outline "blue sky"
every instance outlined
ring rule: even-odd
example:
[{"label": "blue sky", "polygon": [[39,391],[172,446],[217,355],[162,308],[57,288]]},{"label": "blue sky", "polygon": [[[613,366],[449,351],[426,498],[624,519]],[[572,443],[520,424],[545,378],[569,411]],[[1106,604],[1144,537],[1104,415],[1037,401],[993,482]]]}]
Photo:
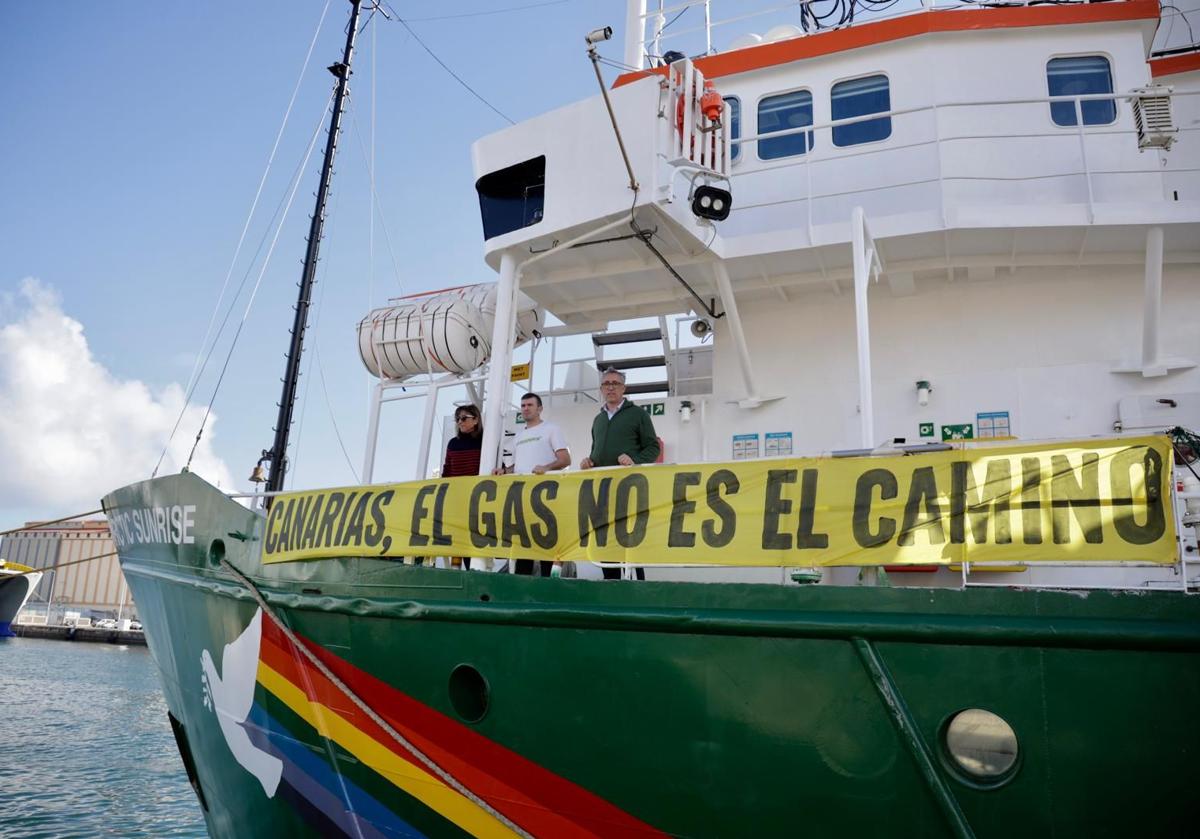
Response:
[{"label": "blue sky", "polygon": [[[5,185],[0,198],[0,329],[8,328],[9,379],[41,376],[43,364],[67,368],[53,386],[1,389],[0,459],[23,464],[0,479],[0,522],[70,513],[114,484],[148,472],[147,453],[180,403],[167,392],[186,384],[256,188],[325,3],[321,0],[234,2],[0,3],[0,77],[4,104]],[[437,66],[398,22],[378,19],[358,40],[351,109],[345,121],[306,362],[308,395],[294,471],[301,486],[353,481],[336,439],[310,348],[319,346],[330,403],[355,469],[361,463],[369,383],[357,355],[353,329],[372,303],[397,294],[494,279],[481,259],[482,239],[469,156],[472,141],[506,124]],[[619,31],[606,52],[619,59],[623,1],[576,0],[487,16],[420,21],[424,18],[524,5],[521,0],[396,3],[392,5],[435,52],[496,107],[517,121],[596,92],[581,36],[596,25],[611,24]],[[319,164],[318,143],[214,407],[208,462],[223,461],[239,487],[271,437],[291,311]],[[320,118],[333,81],[324,68],[339,56],[349,3],[332,0],[230,288],[239,284]],[[410,477],[411,451],[400,414],[385,415],[378,477]],[[376,179],[383,216],[376,216],[374,270],[369,252],[368,154],[374,86]],[[191,402],[206,405],[228,342],[228,330]],[[188,415],[179,435],[190,443],[198,416]],[[131,402],[128,386],[145,385]],[[245,291],[231,319],[240,320]]]}]

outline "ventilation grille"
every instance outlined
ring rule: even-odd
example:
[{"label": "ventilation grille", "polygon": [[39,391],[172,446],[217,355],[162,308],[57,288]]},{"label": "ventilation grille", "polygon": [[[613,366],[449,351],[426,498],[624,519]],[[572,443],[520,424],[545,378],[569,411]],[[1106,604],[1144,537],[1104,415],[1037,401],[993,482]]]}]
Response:
[{"label": "ventilation grille", "polygon": [[1178,130],[1173,123],[1171,111],[1171,95],[1173,88],[1169,86],[1156,85],[1133,90],[1131,102],[1138,138],[1139,149],[1158,148],[1169,150],[1176,137]]}]

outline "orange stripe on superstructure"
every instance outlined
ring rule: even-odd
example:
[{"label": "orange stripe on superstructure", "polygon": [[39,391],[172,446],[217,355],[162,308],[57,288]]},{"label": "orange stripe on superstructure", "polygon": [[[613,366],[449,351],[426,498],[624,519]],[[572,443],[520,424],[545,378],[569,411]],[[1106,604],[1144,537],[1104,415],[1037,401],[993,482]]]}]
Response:
[{"label": "orange stripe on superstructure", "polygon": [[[1127,0],[1119,2],[1003,8],[931,10],[885,20],[856,24],[849,27],[741,49],[695,60],[695,64],[707,78],[716,78],[932,33],[1155,19],[1160,16],[1158,0]],[[621,74],[613,85],[618,87],[650,74],[666,75],[666,67]]]},{"label": "orange stripe on superstructure", "polygon": [[[482,771],[466,760],[443,748],[403,722],[381,713],[388,723],[445,771],[505,815],[535,835],[591,839],[597,835],[565,817],[553,812],[504,780]],[[345,694],[305,660],[299,660],[286,639],[272,637],[275,633],[264,631],[260,647],[260,660],[302,691],[309,700],[335,712],[358,730],[390,751],[425,771],[429,771],[415,754],[401,745],[348,699]],[[431,777],[439,784],[444,783],[430,772]]]},{"label": "orange stripe on superstructure", "polygon": [[1198,70],[1200,70],[1200,50],[1189,54],[1151,59],[1149,63],[1152,76],[1156,78],[1163,76]]}]

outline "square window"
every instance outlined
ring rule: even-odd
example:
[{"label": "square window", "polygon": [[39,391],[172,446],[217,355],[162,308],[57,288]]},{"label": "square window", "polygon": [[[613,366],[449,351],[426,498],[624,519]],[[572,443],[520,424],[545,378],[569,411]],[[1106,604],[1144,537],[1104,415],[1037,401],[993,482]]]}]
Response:
[{"label": "square window", "polygon": [[[764,98],[759,102],[757,127],[758,133],[763,134],[794,129],[813,124],[813,108],[811,91],[802,90]],[[776,138],[763,138],[758,141],[758,157],[767,160],[804,154],[813,147],[814,133],[810,131],[794,133]]]},{"label": "square window", "polygon": [[[1111,94],[1113,90],[1112,74],[1108,60],[1102,56],[1082,56],[1051,59],[1046,66],[1049,96],[1076,96],[1090,94]],[[1084,125],[1100,125],[1113,123],[1116,118],[1116,104],[1114,100],[1078,100],[1078,108],[1082,116]],[[1049,104],[1054,124],[1061,126],[1077,126],[1077,101],[1062,101]]]},{"label": "square window", "polygon": [[[834,85],[831,92],[831,116],[834,121],[891,111],[889,80],[885,75],[880,74],[841,82]],[[832,127],[833,144],[840,147],[849,146],[886,139],[891,133],[891,117],[878,118]]]}]

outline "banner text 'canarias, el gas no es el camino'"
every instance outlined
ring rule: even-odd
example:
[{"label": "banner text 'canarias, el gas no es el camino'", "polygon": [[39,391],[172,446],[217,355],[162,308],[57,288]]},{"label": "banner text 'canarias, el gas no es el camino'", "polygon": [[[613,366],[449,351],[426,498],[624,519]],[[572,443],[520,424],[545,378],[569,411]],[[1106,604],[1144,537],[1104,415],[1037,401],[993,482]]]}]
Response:
[{"label": "banner text 'canarias, el gas no es el camino'", "polygon": [[289,493],[274,498],[261,538],[265,563],[353,556],[483,556],[642,563],[675,563],[762,566],[808,566],[1017,561],[1176,561],[1174,518],[1170,511],[1171,445],[1164,436],[1025,446],[995,446],[895,457],[786,459],[694,465],[664,465],[533,475],[445,479]]}]

